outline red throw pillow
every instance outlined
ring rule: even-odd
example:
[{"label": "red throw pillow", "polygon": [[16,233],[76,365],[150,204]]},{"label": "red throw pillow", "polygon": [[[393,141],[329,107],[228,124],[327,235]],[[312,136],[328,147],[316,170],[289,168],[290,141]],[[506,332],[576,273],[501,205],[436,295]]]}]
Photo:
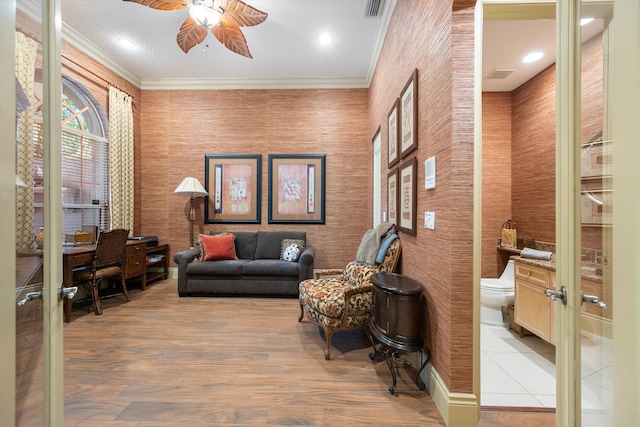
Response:
[{"label": "red throw pillow", "polygon": [[202,248],[204,249],[204,256],[203,261],[226,260],[230,260],[237,259],[234,245],[235,235],[231,234],[224,234],[220,235],[201,235]]}]

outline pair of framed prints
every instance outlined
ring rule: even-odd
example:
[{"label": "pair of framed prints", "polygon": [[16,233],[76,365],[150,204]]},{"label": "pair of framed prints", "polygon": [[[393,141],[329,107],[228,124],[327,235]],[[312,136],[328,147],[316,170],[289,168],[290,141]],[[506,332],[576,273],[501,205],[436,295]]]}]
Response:
[{"label": "pair of framed prints", "polygon": [[[268,223],[294,223],[325,224],[325,154],[299,154],[295,155],[272,154],[268,155]],[[207,154],[205,158],[205,189],[209,195],[205,197],[205,223],[261,223],[261,201],[262,154],[222,155]]]},{"label": "pair of framed prints", "polygon": [[415,156],[407,158],[417,147],[417,114],[418,110],[417,69],[415,69],[401,92],[400,97],[396,99],[388,114],[388,132],[387,136],[388,150],[388,166],[390,170],[387,179],[388,222],[397,224],[401,231],[410,235],[416,235],[416,218],[417,160]]}]

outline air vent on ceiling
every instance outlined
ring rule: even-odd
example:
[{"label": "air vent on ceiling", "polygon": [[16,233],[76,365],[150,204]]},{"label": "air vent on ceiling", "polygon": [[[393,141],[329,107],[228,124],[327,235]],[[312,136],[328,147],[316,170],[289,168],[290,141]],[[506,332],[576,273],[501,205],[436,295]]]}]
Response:
[{"label": "air vent on ceiling", "polygon": [[510,75],[516,70],[512,69],[495,69],[490,72],[486,78],[487,79],[504,79]]},{"label": "air vent on ceiling", "polygon": [[381,9],[381,5],[383,1],[384,0],[367,0],[365,12],[365,17],[378,17]]}]

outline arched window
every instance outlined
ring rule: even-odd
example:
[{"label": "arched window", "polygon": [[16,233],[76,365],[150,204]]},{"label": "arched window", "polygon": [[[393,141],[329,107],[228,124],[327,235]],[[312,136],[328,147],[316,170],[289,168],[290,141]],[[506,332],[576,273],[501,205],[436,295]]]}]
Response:
[{"label": "arched window", "polygon": [[[62,215],[64,240],[66,244],[76,244],[75,232],[80,231],[90,232],[95,239],[95,229],[110,229],[109,201],[108,140],[108,122],[106,114],[94,96],[82,84],[67,76],[62,76],[62,103]],[[41,101],[36,106],[36,120],[34,164],[34,192],[35,224],[36,230],[43,225],[42,190],[42,164],[43,150]],[[42,88],[40,72],[36,72],[36,99],[41,100]]]}]

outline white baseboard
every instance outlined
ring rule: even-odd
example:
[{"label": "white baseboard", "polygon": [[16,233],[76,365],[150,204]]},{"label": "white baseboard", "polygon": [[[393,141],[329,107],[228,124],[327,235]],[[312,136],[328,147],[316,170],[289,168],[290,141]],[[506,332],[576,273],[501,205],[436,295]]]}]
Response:
[{"label": "white baseboard", "polygon": [[[448,427],[477,427],[480,413],[479,399],[474,394],[466,393],[451,393],[447,388],[436,370],[430,362],[420,375],[423,380],[443,419]],[[421,355],[423,361],[425,356]]]}]

